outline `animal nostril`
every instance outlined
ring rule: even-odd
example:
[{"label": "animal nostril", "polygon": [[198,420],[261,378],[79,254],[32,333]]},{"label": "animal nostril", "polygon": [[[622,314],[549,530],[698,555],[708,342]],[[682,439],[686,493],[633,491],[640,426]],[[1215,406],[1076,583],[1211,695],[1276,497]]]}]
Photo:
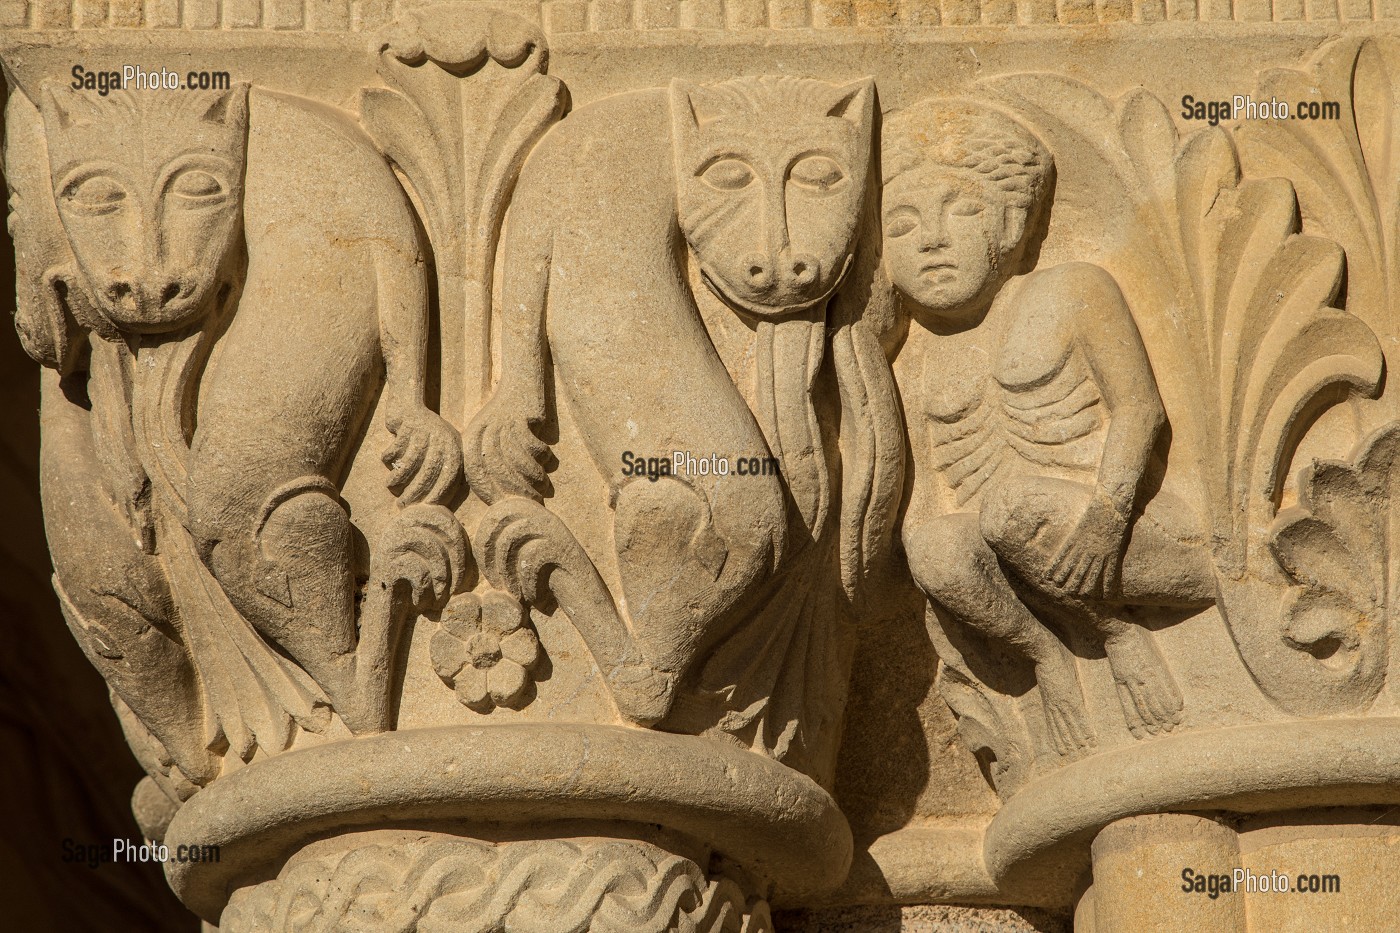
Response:
[{"label": "animal nostril", "polygon": [[807,268],[806,264],[799,261],[794,264],[793,269],[794,275],[801,276],[806,272]]},{"label": "animal nostril", "polygon": [[751,265],[748,271],[751,277],[758,278],[762,276],[764,271],[762,267],[758,265]]},{"label": "animal nostril", "polygon": [[161,295],[161,305],[167,305],[179,296],[181,288],[178,282],[172,282],[166,286]]},{"label": "animal nostril", "polygon": [[126,282],[115,282],[109,286],[108,293],[111,300],[115,303],[121,302],[126,298],[131,295],[132,289],[130,284]]}]

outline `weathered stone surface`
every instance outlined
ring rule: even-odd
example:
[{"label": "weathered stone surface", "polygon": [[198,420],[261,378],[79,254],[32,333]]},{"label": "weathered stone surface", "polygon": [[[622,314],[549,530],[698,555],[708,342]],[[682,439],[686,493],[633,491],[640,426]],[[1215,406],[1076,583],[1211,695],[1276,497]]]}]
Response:
[{"label": "weathered stone surface", "polygon": [[[1373,927],[1390,909],[1355,892],[1399,873],[1382,807],[1400,801],[1400,702],[1390,680],[1400,428],[1386,364],[1400,335],[1398,9],[1387,4],[654,2],[130,3],[0,6],[17,333],[42,373],[40,464],[54,589],[74,639],[100,674],[145,777],[131,799],[143,832],[173,848],[218,846],[219,858],[167,862],[169,887],[204,921],[230,931],[1028,929],[1317,928],[1332,908]],[[1188,874],[1273,871],[1340,880],[1341,890],[1282,901],[1193,890]],[[175,86],[119,86],[137,64]],[[1235,94],[1269,112],[1230,111]]]}]

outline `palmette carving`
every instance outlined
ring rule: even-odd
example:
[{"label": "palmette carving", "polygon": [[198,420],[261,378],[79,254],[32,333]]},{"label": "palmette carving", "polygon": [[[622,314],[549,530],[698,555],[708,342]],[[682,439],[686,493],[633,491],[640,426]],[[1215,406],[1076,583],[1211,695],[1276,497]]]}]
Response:
[{"label": "palmette carving", "polygon": [[379,71],[391,87],[363,89],[360,103],[362,121],[383,152],[402,170],[414,192],[431,245],[438,289],[439,326],[448,341],[462,343],[463,353],[447,354],[441,379],[444,411],[453,423],[464,423],[491,384],[491,298],[498,237],[507,202],[526,154],[563,112],[568,97],[562,82],[544,73],[548,56],[539,30],[521,18],[498,10],[430,6],[409,12],[384,29],[374,45]]}]

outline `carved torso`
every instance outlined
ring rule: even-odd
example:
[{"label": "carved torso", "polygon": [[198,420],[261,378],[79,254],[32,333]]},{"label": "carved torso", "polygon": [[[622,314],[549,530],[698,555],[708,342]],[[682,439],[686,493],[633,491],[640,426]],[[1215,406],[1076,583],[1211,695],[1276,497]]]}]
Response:
[{"label": "carved torso", "polygon": [[946,337],[923,337],[949,346],[943,351],[921,355],[921,411],[910,419],[923,437],[928,460],[958,508],[975,508],[975,500],[988,481],[1027,469],[1093,473],[1102,453],[1106,420],[1100,390],[1073,338],[1070,304],[1052,299],[1044,302],[1027,296],[1036,290],[1028,281],[1007,285],[981,324],[970,331]]}]

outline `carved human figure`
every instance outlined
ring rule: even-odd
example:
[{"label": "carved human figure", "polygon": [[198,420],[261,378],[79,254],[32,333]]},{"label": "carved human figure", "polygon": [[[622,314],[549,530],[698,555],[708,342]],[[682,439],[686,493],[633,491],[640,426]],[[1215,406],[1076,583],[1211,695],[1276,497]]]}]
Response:
[{"label": "carved human figure", "polygon": [[[849,267],[867,191],[875,90],[869,80],[842,85],[797,78],[755,77],[705,87],[686,83],[617,95],[579,109],[555,127],[531,154],[522,171],[504,243],[501,377],[493,395],[464,433],[467,473],[473,491],[493,506],[478,536],[488,575],[515,577],[528,596],[542,567],[564,567],[549,583],[605,671],[624,716],[643,723],[661,720],[691,663],[734,628],[743,605],[799,545],[794,536],[819,535],[827,511],[831,471],[810,399],[825,343],[825,306]],[[563,526],[540,506],[545,445],[534,433],[551,418],[550,371],[600,474],[609,479],[617,565],[624,599],[614,602],[589,561]],[[710,340],[686,276],[689,262],[716,297],[760,333],[758,355],[767,377],[752,408]],[[677,474],[651,481],[622,472],[624,453],[668,457],[675,451],[714,452],[733,457],[781,455],[784,478]]]},{"label": "carved human figure", "polygon": [[[387,165],[355,124],[333,110],[285,95],[240,86],[225,92],[172,93],[115,91],[105,98],[46,83],[40,96],[55,200],[75,268],[55,277],[78,324],[94,332],[90,386],[107,418],[93,428],[108,466],[120,461],[133,478],[118,495],[134,522],[152,525],[183,616],[196,617],[193,602],[220,603],[196,577],[207,571],[239,614],[307,671],[354,730],[383,728],[384,700],[369,680],[384,677],[383,660],[360,657],[356,646],[379,633],[357,631],[356,533],[337,489],[382,383],[386,426],[397,436],[384,458],[402,504],[441,503],[461,473],[456,431],[426,406],[427,303],[423,256],[410,206]],[[440,512],[415,533],[459,538]],[[207,689],[221,660],[198,656]],[[369,572],[393,589],[394,572],[381,565]],[[422,568],[419,590],[445,572]],[[335,288],[311,270],[335,270]]]},{"label": "carved human figure", "polygon": [[1039,140],[1011,118],[984,106],[957,100],[921,102],[887,120],[883,131],[883,267],[911,324],[895,367],[911,439],[912,485],[901,537],[916,583],[945,613],[1032,663],[1052,743],[1063,754],[1076,754],[1097,742],[1086,716],[1075,657],[1054,628],[1088,623],[1101,639],[1129,728],[1136,737],[1169,731],[1182,720],[1183,697],[1151,634],[1124,618],[1123,606],[1208,602],[1213,581],[1195,519],[1179,501],[1144,493],[1144,474],[1167,420],[1149,360],[1126,301],[1113,277],[1100,267],[1078,261],[1024,272],[1028,242],[1048,200],[1053,159]]}]

